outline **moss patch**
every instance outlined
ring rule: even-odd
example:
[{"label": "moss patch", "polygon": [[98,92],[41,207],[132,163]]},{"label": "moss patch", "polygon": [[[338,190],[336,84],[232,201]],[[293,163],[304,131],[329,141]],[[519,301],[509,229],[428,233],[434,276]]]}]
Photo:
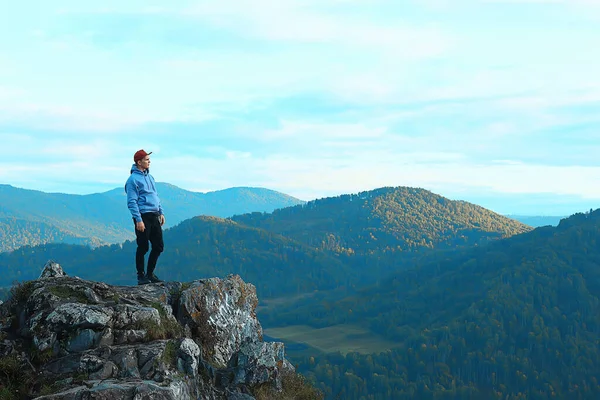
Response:
[{"label": "moss patch", "polygon": [[283,400],[324,400],[324,394],[313,386],[304,376],[296,373],[287,372],[282,375],[282,391],[278,392],[269,384],[263,384],[253,388],[253,393],[256,400],[270,400],[274,399]]},{"label": "moss patch", "polygon": [[144,330],[147,332],[147,339],[152,340],[159,340],[180,338],[182,336],[183,330],[180,324],[172,319],[167,317],[167,315],[163,308],[161,313],[162,306],[158,310],[161,317],[161,322],[159,323],[153,320],[146,320],[140,321],[135,325],[135,329]]},{"label": "moss patch", "polygon": [[176,341],[170,340],[171,341],[167,342],[164,350],[161,357],[161,361],[165,364],[170,366],[174,368],[176,367],[177,357],[177,346],[175,342]]},{"label": "moss patch", "polygon": [[45,350],[41,352],[35,346],[31,345],[30,351],[31,361],[35,365],[39,367],[46,364],[53,358],[53,351],[51,348]]},{"label": "moss patch", "polygon": [[10,301],[12,305],[16,305],[24,303],[29,299],[35,288],[34,287],[33,281],[28,281],[21,283],[17,282],[11,287],[10,292]]},{"label": "moss patch", "polygon": [[[20,360],[14,355],[1,358],[0,361],[0,399],[16,399],[24,396],[28,394],[35,380],[32,371]],[[11,396],[5,395],[6,393],[11,394]]]},{"label": "moss patch", "polygon": [[150,303],[150,306],[154,308],[158,311],[161,318],[161,320],[167,318],[167,313],[164,308],[163,304],[159,302],[154,302]]},{"label": "moss patch", "polygon": [[52,294],[63,299],[73,299],[80,303],[89,304],[90,302],[85,294],[68,286],[58,285],[56,286],[49,286],[48,291]]}]

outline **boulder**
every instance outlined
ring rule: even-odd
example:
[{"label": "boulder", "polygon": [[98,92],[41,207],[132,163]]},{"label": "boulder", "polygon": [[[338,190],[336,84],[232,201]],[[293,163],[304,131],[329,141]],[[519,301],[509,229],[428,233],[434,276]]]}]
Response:
[{"label": "boulder", "polygon": [[[254,285],[244,282],[238,275],[200,280],[186,283],[170,282],[129,287],[109,285],[68,276],[57,262],[50,261],[45,266],[39,279],[24,283],[17,288],[18,294],[0,306],[0,357],[10,359],[21,368],[29,398],[60,400],[99,399],[252,399],[253,388],[267,384],[277,391],[282,389],[281,375],[294,369],[285,358],[283,343],[263,342],[262,328],[254,312],[258,302]],[[3,381],[0,375],[0,387],[16,383]]]},{"label": "boulder", "polygon": [[256,316],[255,311],[258,301],[255,288],[252,284],[244,283],[238,275],[231,275],[224,279],[213,278],[193,282],[190,287],[183,290],[180,299],[178,315],[183,324],[189,327],[192,335],[198,337],[202,343],[203,355],[210,363],[219,367],[225,367],[234,353],[237,353],[244,342],[262,342],[262,328]]},{"label": "boulder", "polygon": [[60,264],[50,260],[45,265],[39,278],[40,279],[58,277],[62,277],[67,276],[60,265]]}]

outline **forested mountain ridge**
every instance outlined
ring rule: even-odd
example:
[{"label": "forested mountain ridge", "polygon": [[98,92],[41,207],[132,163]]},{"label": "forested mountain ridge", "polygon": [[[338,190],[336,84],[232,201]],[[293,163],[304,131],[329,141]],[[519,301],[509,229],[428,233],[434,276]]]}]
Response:
[{"label": "forested mountain ridge", "polygon": [[[230,220],[213,217],[202,216],[186,220],[174,227],[164,231],[165,250],[160,258],[156,272],[162,279],[169,280],[185,281],[215,276],[226,276],[231,273],[238,274],[245,280],[257,286],[257,292],[266,298],[329,289],[345,284],[349,279],[357,280],[351,269],[329,254],[308,247],[283,236],[252,227],[247,227]],[[60,244],[49,244],[31,247],[26,246],[10,252],[0,254],[0,286],[9,286],[14,280],[21,281],[35,279],[40,273],[40,265],[51,259],[68,267],[72,274],[85,279],[102,281],[112,284],[128,285],[135,284],[135,241],[128,241],[122,244],[103,246],[93,249],[83,246]]]},{"label": "forested mountain ridge", "polygon": [[407,187],[385,187],[375,190],[310,201],[304,204],[280,209],[268,214],[254,213],[232,216],[232,220],[281,234],[312,246],[348,254],[369,254],[375,252],[403,252],[423,248],[451,248],[485,243],[490,240],[506,237],[531,230],[529,226],[495,213],[482,207],[463,201],[453,201],[424,189]]},{"label": "forested mountain ridge", "polygon": [[[314,323],[318,326],[359,323],[369,326],[375,332],[395,341],[398,347],[381,354],[314,355],[312,359],[296,359],[302,369],[318,381],[331,399],[339,394],[348,399],[432,399],[437,398],[460,399],[593,399],[600,398],[600,256],[600,209],[590,213],[579,213],[561,221],[558,227],[544,227],[483,246],[440,255],[440,259],[410,270],[398,272],[377,286],[357,291],[353,297],[339,298],[316,297],[276,311],[280,323],[284,314],[291,324]],[[319,312],[319,305],[327,305],[328,313]],[[260,316],[268,324],[267,315]]]},{"label": "forested mountain ridge", "polygon": [[0,251],[13,249],[27,245],[35,245],[39,243],[41,239],[48,242],[57,242],[71,244],[80,244],[92,246],[98,246],[101,242],[92,236],[91,238],[80,236],[80,233],[74,233],[69,229],[59,228],[53,224],[36,221],[30,221],[18,219],[14,217],[8,218],[0,218]]},{"label": "forested mountain ridge", "polygon": [[[286,209],[269,214],[238,215],[229,219],[196,217],[165,230],[165,253],[161,256],[157,273],[165,280],[189,280],[237,273],[255,285],[261,298],[289,297],[304,294],[291,306],[272,307],[259,318],[272,327],[277,324],[327,326],[339,324],[360,324],[397,343],[398,347],[380,354],[314,354],[312,358],[293,359],[306,375],[313,376],[330,398],[361,399],[445,398],[460,399],[521,399],[563,397],[583,398],[600,393],[591,378],[598,371],[593,338],[598,300],[592,292],[594,281],[589,274],[582,280],[561,265],[551,264],[556,257],[568,266],[597,263],[593,255],[598,249],[591,222],[598,217],[596,213],[576,215],[562,221],[557,228],[547,227],[534,230],[475,206],[440,198],[419,189],[400,190],[385,188],[375,191],[312,202],[281,219],[275,214],[288,215]],[[54,245],[26,247],[0,255],[0,286],[39,275],[39,267],[51,258],[68,267],[74,275],[115,284],[134,284],[134,263],[135,243],[130,242],[91,249],[84,246]],[[397,259],[424,248],[427,262],[403,273]],[[372,267],[379,260],[395,273],[380,280],[377,288],[357,288],[370,282],[367,275],[386,272]],[[355,293],[352,297],[331,297],[329,289],[337,289],[334,293]],[[543,346],[561,354],[539,356]],[[309,238],[334,235],[334,241]],[[314,214],[292,215],[306,208]],[[557,371],[566,370],[569,376],[564,379]],[[257,218],[262,224],[244,224]],[[421,211],[411,209],[410,204],[418,204]],[[560,257],[553,255],[566,253],[571,248],[573,253]],[[361,246],[361,238],[371,239]],[[500,239],[522,231],[518,236]],[[435,227],[445,228],[440,234]]]},{"label": "forested mountain ridge", "polygon": [[[265,263],[283,272],[286,267],[300,278],[304,272],[304,282],[296,282],[294,291],[288,288],[289,295],[303,293],[307,290],[320,290],[346,286],[351,287],[374,281],[382,274],[407,265],[413,259],[402,256],[418,248],[424,249],[456,243],[475,244],[528,229],[523,225],[473,205],[450,201],[420,189],[401,188],[397,189],[384,188],[375,191],[321,200],[288,212],[284,209],[273,212],[272,224],[244,225],[244,221],[254,222],[254,217],[267,218],[272,214],[251,213],[227,220],[216,218],[193,218],[165,231],[166,250],[160,262],[170,266],[163,278],[180,280],[191,279],[190,274],[214,274],[240,273],[244,279],[254,283],[254,278],[263,280],[258,289],[262,298],[269,298],[281,289],[276,278],[286,279],[282,274],[273,272],[269,280],[257,275],[246,276],[244,271],[260,271]],[[71,246],[47,246],[27,248],[0,257],[0,264],[7,272],[0,280],[6,281],[29,279],[37,273],[26,269],[25,265],[40,266],[48,257],[67,264],[79,274],[95,273],[95,267],[102,266],[102,276],[87,276],[87,279],[102,280],[115,284],[129,282],[133,279],[129,273],[125,273],[117,266],[131,264],[135,243],[129,241],[121,245],[89,251]],[[332,236],[331,232],[341,232],[335,240],[324,245],[321,241],[307,240],[307,237]],[[352,247],[342,248],[333,244],[337,241],[350,242]],[[85,265],[92,271],[78,270],[76,265]],[[313,269],[313,273],[303,271],[299,267]],[[274,229],[275,223],[286,229]],[[171,269],[185,275],[176,275]],[[282,215],[293,218],[278,218]]]},{"label": "forested mountain ridge", "polygon": [[[450,201],[420,189],[400,188],[382,188],[374,191],[311,202],[306,207],[276,210],[272,214],[252,213],[225,220],[218,218],[193,218],[165,230],[165,253],[161,256],[160,263],[169,267],[162,271],[164,279],[186,280],[198,275],[213,275],[237,273],[250,282],[261,281],[257,288],[261,298],[270,298],[278,293],[299,294],[307,291],[359,286],[376,280],[384,274],[407,266],[417,257],[412,250],[435,248],[457,242],[468,244],[475,244],[528,229],[523,225],[467,203]],[[121,267],[132,264],[135,243],[128,241],[122,244],[92,250],[75,246],[57,246],[53,245],[26,247],[10,254],[0,255],[0,266],[7,272],[0,279],[0,286],[6,286],[16,280],[32,279],[39,272],[28,268],[37,268],[50,258],[66,264],[87,279],[102,280],[115,284],[130,284],[133,280],[132,274]],[[306,238],[323,236],[332,237],[332,232],[342,232],[328,243]],[[265,269],[263,263],[275,268],[268,280],[258,273]],[[255,222],[256,216],[274,223],[245,225],[244,221]],[[288,280],[282,275],[286,268],[298,277]],[[278,278],[286,282],[287,292],[282,291]],[[353,246],[344,248],[334,244],[343,241]],[[116,192],[107,196],[120,197]],[[415,229],[420,237],[417,244]],[[293,288],[287,285],[295,281]]]},{"label": "forested mountain ridge", "polygon": [[[107,192],[85,195],[77,195],[58,193],[49,193],[18,188],[8,185],[0,185],[0,252],[13,250],[21,246],[49,243],[85,244],[93,246],[112,243],[118,243],[134,237],[132,221],[126,203],[124,188],[120,187]],[[191,192],[166,183],[156,183],[167,218],[167,227],[172,226],[186,219],[199,215],[226,217],[236,214],[254,211],[268,212],[278,208],[302,203],[302,201],[282,193],[260,188],[232,188],[215,192],[203,193]]]}]

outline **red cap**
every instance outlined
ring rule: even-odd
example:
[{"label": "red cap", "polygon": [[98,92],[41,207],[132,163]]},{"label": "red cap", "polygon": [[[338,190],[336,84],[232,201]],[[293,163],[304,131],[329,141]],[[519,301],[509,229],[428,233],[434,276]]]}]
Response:
[{"label": "red cap", "polygon": [[141,149],[142,150],[138,150],[134,155],[134,162],[138,163],[136,162],[140,160],[141,160],[148,155],[152,154],[152,152],[148,153],[145,150]]}]

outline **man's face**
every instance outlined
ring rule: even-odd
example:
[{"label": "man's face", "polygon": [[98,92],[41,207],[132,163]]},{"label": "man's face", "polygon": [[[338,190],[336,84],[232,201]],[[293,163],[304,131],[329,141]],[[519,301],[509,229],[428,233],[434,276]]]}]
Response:
[{"label": "man's face", "polygon": [[149,168],[150,164],[150,156],[147,156],[138,162],[138,166],[142,169],[144,170]]}]

